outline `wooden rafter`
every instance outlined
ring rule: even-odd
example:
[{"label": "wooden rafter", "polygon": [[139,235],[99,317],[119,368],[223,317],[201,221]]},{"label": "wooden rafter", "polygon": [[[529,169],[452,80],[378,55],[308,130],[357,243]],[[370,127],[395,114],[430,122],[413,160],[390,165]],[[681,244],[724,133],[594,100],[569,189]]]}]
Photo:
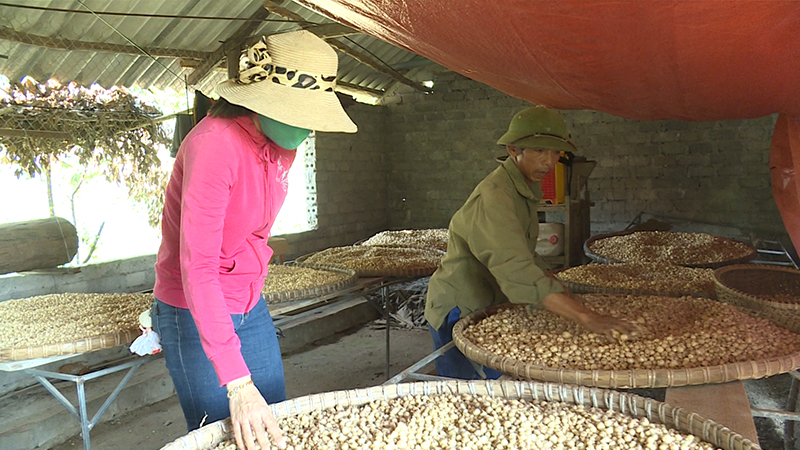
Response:
[{"label": "wooden rafter", "polygon": [[7,27],[0,27],[0,39],[41,47],[60,50],[85,50],[99,52],[124,53],[143,56],[142,50],[148,54],[159,57],[170,57],[194,59],[205,59],[209,56],[208,52],[166,48],[144,47],[139,48],[135,46],[82,41],[44,36],[17,31]]},{"label": "wooden rafter", "polygon": [[[338,81],[336,87],[337,87],[337,91],[345,91],[356,92],[378,97],[382,96],[385,92],[378,90],[360,86],[350,83]],[[339,90],[338,88],[343,88]]]},{"label": "wooden rafter", "polygon": [[323,39],[327,39],[357,34],[361,34],[361,32],[341,24],[332,22],[323,24],[304,25],[303,28],[313,33]]},{"label": "wooden rafter", "polygon": [[431,89],[419,83],[407,78],[398,72],[388,68],[384,65],[376,61],[366,53],[357,51],[350,48],[336,40],[328,40],[327,42],[336,49],[350,56],[363,64],[368,66],[377,71],[387,75],[399,82],[407,85],[417,90],[424,92],[430,92]]},{"label": "wooden rafter", "polygon": [[[332,47],[377,71],[386,75],[401,83],[408,85],[417,90],[424,92],[429,92],[432,90],[425,86],[412,80],[407,78],[398,72],[377,61],[368,54],[354,50],[334,39],[335,36],[326,36],[318,35],[327,41]],[[298,14],[291,11],[284,7],[277,4],[271,0],[264,0],[264,8],[279,16],[302,23],[307,22],[307,20]],[[317,27],[308,27],[308,30],[316,34]],[[343,36],[343,34],[338,34],[338,36]]]},{"label": "wooden rafter", "polygon": [[296,13],[278,4],[271,0],[264,0],[263,5],[264,8],[272,13],[284,18],[297,22],[302,26],[306,23],[306,27],[312,24],[308,24],[308,20]]},{"label": "wooden rafter", "polygon": [[[196,59],[180,58],[178,62],[180,67],[186,69],[193,69],[197,68],[201,61]],[[225,63],[221,63],[213,68],[214,70],[221,69],[225,69],[226,67]]]}]

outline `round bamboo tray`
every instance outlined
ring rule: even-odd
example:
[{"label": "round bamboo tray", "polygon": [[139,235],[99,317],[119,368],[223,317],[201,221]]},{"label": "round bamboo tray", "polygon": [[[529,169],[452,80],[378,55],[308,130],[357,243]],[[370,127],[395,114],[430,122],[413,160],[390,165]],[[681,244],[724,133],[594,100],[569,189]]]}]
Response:
[{"label": "round bamboo tray", "polygon": [[[446,252],[447,248],[448,232],[448,228],[439,228],[435,229],[388,230],[377,233],[369,238],[358,241],[353,245],[361,245],[385,247],[419,248],[436,250]],[[423,239],[416,239],[414,235],[422,235]],[[375,244],[370,242],[375,240]]]},{"label": "round bamboo tray", "polygon": [[146,293],[55,293],[3,302],[2,318],[9,322],[2,324],[7,332],[23,339],[5,340],[0,348],[0,361],[18,361],[90,352],[130,344],[141,334],[138,316],[152,305],[154,295]]},{"label": "round bamboo tray", "polygon": [[786,267],[750,264],[728,266],[716,269],[714,273],[717,295],[720,300],[750,309],[767,308],[785,312],[795,312],[800,311],[800,270]]},{"label": "round bamboo tray", "polygon": [[[731,381],[763,378],[789,372],[800,368],[800,352],[762,360],[742,362],[695,368],[673,369],[594,370],[561,369],[527,363],[511,358],[486,351],[465,338],[463,332],[465,328],[505,308],[519,307],[519,305],[504,303],[471,314],[458,321],[453,329],[453,340],[456,346],[468,359],[518,378],[617,389],[650,388],[658,388],[723,383]],[[796,333],[800,333],[800,316],[780,314],[764,309],[746,311],[752,315],[768,319],[777,325]]]},{"label": "round bamboo tray", "polygon": [[[271,405],[272,410],[277,419],[296,415],[311,411],[327,409],[336,406],[355,406],[382,399],[388,400],[409,395],[460,394],[482,395],[510,399],[556,402],[579,405],[618,412],[631,417],[646,418],[651,422],[661,424],[684,433],[693,435],[724,450],[741,450],[760,449],[758,445],[723,426],[689,411],[660,402],[635,395],[609,390],[559,384],[519,381],[471,381],[450,380],[406,383],[310,395]],[[161,450],[208,450],[222,442],[232,439],[231,422],[227,419],[210,424],[192,432],[164,446]]]},{"label": "round bamboo tray", "polygon": [[272,304],[317,297],[346,289],[356,283],[358,276],[354,270],[336,266],[316,264],[306,264],[298,263],[293,266],[346,274],[347,278],[337,282],[325,285],[317,286],[311,288],[299,289],[295,290],[262,294],[268,304]]},{"label": "round bamboo tray", "polygon": [[[431,276],[438,267],[438,264],[426,267],[406,268],[388,268],[372,270],[354,268],[348,267],[342,264],[323,264],[327,266],[339,267],[344,269],[355,270],[359,277],[398,277],[409,278]],[[434,249],[425,249],[405,247],[382,247],[372,246],[374,248],[384,248],[389,250],[396,249],[401,249],[406,251],[429,252],[435,253],[444,256],[445,252]],[[296,262],[302,264],[311,264],[306,262],[314,253],[297,257]],[[371,246],[362,246],[368,248]]]},{"label": "round bamboo tray", "polygon": [[[599,234],[591,237],[584,242],[583,248],[585,255],[595,262],[606,264],[626,262],[633,262],[631,261],[623,261],[599,255],[590,250],[591,245],[598,240],[610,237],[623,236],[635,233],[644,233],[653,231],[629,230],[626,230],[618,232]],[[697,268],[710,268],[714,269],[728,265],[745,263],[753,259],[757,256],[757,251],[751,246],[749,255],[724,261],[713,262],[693,264],[680,264],[683,266]],[[720,238],[726,241],[737,242],[730,239]]]},{"label": "round bamboo tray", "polygon": [[562,280],[556,276],[559,282],[566,287],[572,292],[578,294],[602,294],[625,295],[650,295],[671,297],[694,296],[692,297],[717,298],[713,293],[689,292],[667,291],[662,291],[638,289],[629,289],[617,287],[601,286],[585,284]]},{"label": "round bamboo tray", "polygon": [[56,343],[38,346],[34,346],[14,348],[0,348],[0,362],[11,361],[19,361],[57,356],[90,352],[113,347],[128,345],[132,343],[141,333],[137,326],[136,328],[121,331],[114,333],[109,333],[69,342]]},{"label": "round bamboo tray", "polygon": [[593,252],[590,247],[595,241],[614,236],[622,236],[634,233],[636,230],[626,230],[618,232],[605,233],[592,236],[584,242],[583,246],[584,254],[593,261],[599,263],[606,264],[621,263],[626,261],[618,260],[604,257]]},{"label": "round bamboo tray", "polygon": [[[558,281],[572,292],[578,294],[603,294],[626,295],[651,295],[673,297],[690,296],[716,299],[716,292],[675,291],[664,291],[641,289],[635,289],[610,286],[605,286],[595,285],[564,280],[559,277],[559,273],[568,269],[564,268],[553,271],[553,275]],[[605,266],[611,267],[615,264],[621,263],[609,263]]]}]

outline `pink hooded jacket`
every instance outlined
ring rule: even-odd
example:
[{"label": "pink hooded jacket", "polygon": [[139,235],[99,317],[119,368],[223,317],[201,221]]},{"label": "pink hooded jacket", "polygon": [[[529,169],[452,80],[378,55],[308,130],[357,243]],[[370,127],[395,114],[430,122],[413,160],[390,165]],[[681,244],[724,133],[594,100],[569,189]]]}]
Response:
[{"label": "pink hooded jacket", "polygon": [[258,131],[250,116],[231,119],[206,117],[188,134],[180,147],[166,192],[162,225],[163,239],[157,256],[154,295],[163,302],[176,307],[190,309],[198,328],[204,350],[215,368],[221,385],[250,374],[240,350],[240,342],[234,330],[230,314],[242,314],[251,310],[259,300],[272,252],[267,243],[272,225],[285,199],[288,186],[288,171],[295,158],[295,152],[282,149]]}]

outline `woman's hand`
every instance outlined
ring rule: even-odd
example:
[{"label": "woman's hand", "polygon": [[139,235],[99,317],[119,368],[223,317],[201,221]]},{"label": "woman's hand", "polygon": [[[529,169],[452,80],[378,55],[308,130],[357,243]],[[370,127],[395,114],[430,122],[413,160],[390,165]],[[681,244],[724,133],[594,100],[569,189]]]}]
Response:
[{"label": "woman's hand", "polygon": [[286,441],[268,404],[250,379],[246,377],[227,384],[230,399],[229,404],[234,434],[237,446],[240,450],[256,450],[255,442],[264,450],[270,448],[270,439],[267,434],[271,435],[271,440],[281,449],[286,448]]}]

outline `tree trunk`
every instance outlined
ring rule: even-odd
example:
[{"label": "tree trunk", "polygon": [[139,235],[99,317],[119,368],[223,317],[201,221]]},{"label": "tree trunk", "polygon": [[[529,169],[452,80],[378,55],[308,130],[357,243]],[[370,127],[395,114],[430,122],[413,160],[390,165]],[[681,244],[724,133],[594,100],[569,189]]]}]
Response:
[{"label": "tree trunk", "polygon": [[52,176],[51,167],[52,159],[48,154],[48,162],[45,168],[45,177],[47,189],[48,205],[49,205],[50,217],[55,217],[54,205],[54,201],[52,187]]},{"label": "tree trunk", "polygon": [[0,274],[38,269],[53,268],[71,261],[77,252],[78,240],[76,229],[68,220],[57,217],[52,218],[23,222],[0,224]]}]

